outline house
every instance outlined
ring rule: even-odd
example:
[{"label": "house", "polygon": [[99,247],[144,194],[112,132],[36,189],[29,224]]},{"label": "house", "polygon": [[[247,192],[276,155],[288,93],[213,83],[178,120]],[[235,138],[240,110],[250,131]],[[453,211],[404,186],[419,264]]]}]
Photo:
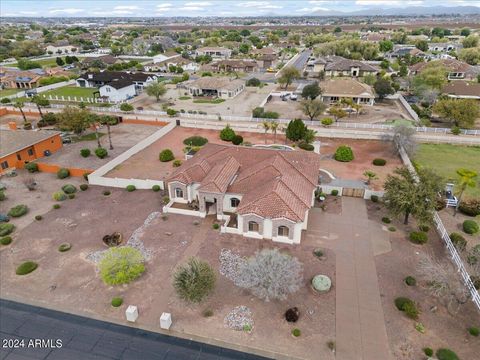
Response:
[{"label": "house", "polygon": [[215,72],[253,72],[258,69],[258,65],[256,61],[248,60],[235,60],[220,60],[213,63],[204,66],[204,70],[211,70]]},{"label": "house", "polygon": [[460,44],[450,43],[429,43],[428,46],[428,50],[434,52],[440,52],[447,53],[453,51],[457,52],[458,51],[464,47]]},{"label": "house", "polygon": [[[82,69],[87,69],[91,67],[106,67],[120,62],[124,62],[122,60],[111,55],[100,55],[102,56],[90,57],[86,57],[82,60],[81,65]],[[102,66],[99,66],[95,64],[102,64]]]},{"label": "house", "polygon": [[[251,238],[270,239],[276,242],[300,244],[302,231],[306,229],[309,210],[314,204],[314,194],[317,187],[320,159],[317,154],[301,151],[290,151],[214,144],[209,143],[175,170],[166,182],[171,202],[163,208],[165,212],[177,212],[202,217],[213,214],[220,220],[224,220],[224,224],[221,228],[222,232],[238,234]],[[199,210],[176,211],[176,206],[188,208],[188,204]]]},{"label": "house", "polygon": [[99,91],[101,97],[108,98],[109,101],[114,102],[120,102],[125,101],[132,98],[137,95],[137,91],[134,83],[128,80],[120,80],[111,82],[102,86],[100,86]]},{"label": "house", "polygon": [[11,68],[0,67],[0,88],[9,88],[30,89],[39,86],[39,80],[44,76],[39,73],[32,70],[26,70],[24,71]]},{"label": "house", "polygon": [[207,96],[216,97],[224,99],[228,99],[233,98],[243,91],[245,87],[245,81],[238,79],[232,80],[228,78],[202,77],[187,84],[186,83],[186,88],[192,96]]},{"label": "house", "polygon": [[413,65],[409,67],[409,71],[411,75],[415,75],[422,72],[427,66],[442,66],[446,68],[448,72],[448,80],[475,80],[480,72],[479,68],[468,64],[462,61],[454,59],[440,59],[440,60],[428,62],[421,62]]},{"label": "house", "polygon": [[212,57],[212,59],[227,59],[231,57],[232,50],[222,47],[203,47],[195,50],[195,56],[203,56],[208,55]]},{"label": "house", "polygon": [[0,173],[6,172],[10,169],[19,168],[23,168],[27,163],[43,157],[48,156],[62,148],[62,140],[60,136],[60,132],[52,131],[47,131],[17,130],[14,125],[12,130],[0,130]]},{"label": "house", "polygon": [[139,56],[146,55],[150,51],[153,45],[159,46],[162,52],[165,50],[172,48],[176,46],[176,41],[170,37],[166,36],[156,36],[149,38],[144,38],[140,37],[133,39],[132,44],[132,54],[135,55],[141,55]]},{"label": "house", "polygon": [[414,46],[412,45],[396,45],[394,49],[390,52],[386,53],[385,56],[388,59],[401,58],[407,56],[425,57],[427,55],[426,54]]},{"label": "house", "polygon": [[321,100],[328,104],[337,103],[343,98],[351,98],[356,104],[374,105],[375,94],[372,88],[368,85],[351,78],[336,78],[334,79],[326,80],[320,84],[322,91]]},{"label": "house", "polygon": [[263,69],[267,69],[273,67],[278,57],[278,54],[275,49],[274,49],[270,47],[265,47],[261,49],[256,49],[252,50],[252,54],[254,58],[257,62],[258,66]]},{"label": "house", "polygon": [[64,40],[66,41],[60,41],[54,44],[47,45],[45,48],[45,52],[52,54],[62,54],[62,53],[66,54],[75,52],[78,48],[75,46],[69,45],[68,41]]},{"label": "house", "polygon": [[355,60],[346,59],[342,57],[336,56],[328,56],[326,57],[322,57],[316,60],[313,68],[314,72],[319,72],[323,71],[327,77],[343,76],[356,77],[362,77],[369,74],[376,75],[379,71],[379,69],[371,65],[361,61]]},{"label": "house", "polygon": [[110,71],[103,71],[99,72],[87,72],[81,75],[76,80],[77,86],[82,87],[99,87],[112,82],[121,80],[125,80],[129,81],[134,84],[137,90],[141,90],[148,84],[157,80],[157,76],[152,74],[148,74],[140,72],[132,72]]},{"label": "house", "polygon": [[480,100],[480,83],[469,82],[465,81],[455,81],[447,84],[442,88],[442,93],[447,95],[451,98],[464,99],[473,99]]},{"label": "house", "polygon": [[179,55],[173,57],[167,58],[162,61],[158,62],[153,62],[148,64],[144,66],[145,71],[154,72],[168,72],[171,66],[177,67],[181,67],[185,71],[197,71],[200,66],[196,63],[190,59],[186,59]]}]

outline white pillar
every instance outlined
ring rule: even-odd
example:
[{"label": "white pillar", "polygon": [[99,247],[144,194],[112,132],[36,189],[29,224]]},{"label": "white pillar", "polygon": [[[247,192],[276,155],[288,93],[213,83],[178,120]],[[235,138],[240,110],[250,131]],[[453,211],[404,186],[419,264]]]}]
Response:
[{"label": "white pillar", "polygon": [[131,322],[135,322],[137,320],[138,316],[138,310],[137,306],[131,305],[129,305],[125,312],[127,321]]}]

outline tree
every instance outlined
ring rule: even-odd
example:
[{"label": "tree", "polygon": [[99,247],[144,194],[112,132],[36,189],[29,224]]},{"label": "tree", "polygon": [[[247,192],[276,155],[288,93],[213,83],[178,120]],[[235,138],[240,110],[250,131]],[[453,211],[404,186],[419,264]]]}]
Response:
[{"label": "tree", "polygon": [[380,99],[383,99],[385,96],[390,95],[395,93],[395,91],[391,85],[390,81],[386,79],[382,78],[378,78],[374,85],[375,92],[376,92]]},{"label": "tree", "polygon": [[264,136],[265,145],[267,142],[267,134],[270,129],[270,122],[265,120],[262,123],[262,127],[264,130],[265,138]]},{"label": "tree", "polygon": [[465,38],[462,42],[463,47],[466,48],[473,48],[478,46],[479,41],[479,37],[475,35],[469,35],[469,36]]},{"label": "tree", "polygon": [[454,211],[455,216],[461,203],[464,192],[467,188],[468,187],[474,187],[478,184],[476,180],[478,175],[475,171],[463,168],[459,168],[461,169],[457,169],[456,174],[460,177],[458,183],[458,184],[460,188],[460,194],[459,192],[457,204]]},{"label": "tree", "polygon": [[57,114],[58,123],[61,129],[74,132],[76,134],[81,134],[90,124],[90,112],[86,109],[82,109],[71,107],[67,107]]},{"label": "tree", "polygon": [[302,93],[302,97],[305,99],[309,99],[313,100],[319,96],[322,92],[320,87],[319,86],[318,82],[314,82],[314,83],[307,85],[303,88]]},{"label": "tree", "polygon": [[412,157],[416,151],[417,145],[416,141],[414,137],[415,133],[415,129],[412,127],[404,125],[398,125],[393,128],[393,140],[397,146],[401,147],[405,150],[408,155]]},{"label": "tree", "polygon": [[417,40],[415,43],[416,48],[424,52],[428,51],[428,42],[425,40]]},{"label": "tree", "polygon": [[378,179],[376,173],[370,170],[366,170],[363,174],[363,176],[365,176],[367,180],[366,179],[366,184],[369,185],[370,185],[371,181]]},{"label": "tree", "polygon": [[476,65],[480,63],[480,50],[479,46],[474,48],[470,48],[462,49],[459,54],[459,59],[464,61],[471,65]]},{"label": "tree", "polygon": [[24,123],[27,123],[27,119],[23,110],[24,104],[25,103],[21,100],[16,100],[14,104],[14,107],[19,109],[19,111],[20,111],[24,121]]},{"label": "tree", "polygon": [[247,44],[245,43],[241,43],[239,47],[239,51],[244,54],[247,54],[249,52],[250,48],[251,47]]},{"label": "tree", "polygon": [[393,42],[389,40],[384,40],[379,42],[379,47],[380,51],[385,53],[386,52],[393,50]]},{"label": "tree", "polygon": [[109,285],[115,285],[126,284],[138,278],[145,270],[143,254],[137,249],[127,246],[123,247],[114,247],[107,250],[99,263],[100,274],[104,282]]},{"label": "tree", "polygon": [[466,37],[468,37],[470,34],[470,29],[466,28],[464,28],[463,30],[462,28],[460,35]]},{"label": "tree", "polygon": [[128,112],[133,110],[134,109],[132,105],[128,103],[122,103],[120,106],[120,110],[123,111]]},{"label": "tree", "polygon": [[426,224],[432,222],[438,192],[442,190],[442,180],[434,173],[428,169],[420,169],[418,172],[418,180],[415,175],[411,173],[407,167],[401,167],[394,170],[394,175],[388,174],[384,185],[385,193],[383,198],[386,207],[393,215],[397,216],[403,214],[404,218],[404,224],[407,225],[410,215],[415,216],[418,222]]},{"label": "tree", "polygon": [[106,125],[109,142],[109,149],[112,150],[114,149],[112,144],[111,135],[110,125],[115,125],[118,123],[118,119],[116,117],[108,115],[101,115],[103,116],[99,116],[99,121],[102,125]]},{"label": "tree", "polygon": [[256,252],[255,256],[249,258],[245,261],[239,263],[237,277],[235,280],[235,285],[249,290],[256,296],[266,301],[273,299],[284,300],[288,295],[297,291],[302,283],[303,279],[302,272],[302,265],[297,258],[281,252],[277,249],[266,249]]},{"label": "tree", "polygon": [[451,121],[455,126],[460,127],[469,128],[473,126],[476,120],[480,115],[480,108],[476,101],[471,99],[443,99],[438,101],[437,101],[433,107],[433,111],[443,117]]},{"label": "tree", "polygon": [[188,260],[187,264],[180,266],[174,273],[173,285],[179,297],[184,300],[194,303],[199,303],[212,292],[215,286],[216,278],[215,273],[211,266],[206,262],[193,257]]},{"label": "tree", "polygon": [[296,79],[300,78],[300,73],[298,69],[292,66],[288,66],[281,70],[280,75],[278,82],[285,85],[285,89],[287,89],[290,84]]},{"label": "tree", "polygon": [[65,63],[61,57],[56,57],[56,64],[59,66],[63,66]]},{"label": "tree", "polygon": [[310,144],[315,140],[316,133],[318,133],[315,130],[306,128],[305,134],[304,135],[302,139],[305,143]]},{"label": "tree", "polygon": [[303,138],[305,134],[307,128],[303,121],[300,119],[296,119],[290,121],[286,129],[286,138],[292,141],[297,141]]},{"label": "tree", "polygon": [[155,97],[157,102],[159,102],[161,96],[165,94],[167,90],[163,82],[154,82],[145,87],[146,93],[150,96],[151,96]]},{"label": "tree", "polygon": [[441,90],[447,81],[447,69],[443,66],[437,61],[433,61],[425,66],[421,73],[415,76],[413,80],[413,85],[415,89],[419,88],[426,86],[434,89]]},{"label": "tree", "polygon": [[399,71],[399,75],[402,77],[404,77],[408,75],[408,68],[406,64],[402,63],[400,66]]},{"label": "tree", "polygon": [[38,96],[34,96],[32,100],[32,102],[36,104],[40,115],[41,119],[44,119],[43,113],[41,109],[41,107],[46,107],[50,105],[50,104],[49,100],[42,98]]},{"label": "tree", "polygon": [[270,121],[270,128],[272,131],[274,135],[274,143],[276,143],[277,132],[278,126],[279,128],[279,123],[275,121]]},{"label": "tree", "polygon": [[319,99],[305,99],[300,102],[299,107],[306,116],[309,117],[311,121],[312,121],[324,112],[326,108],[326,105]]},{"label": "tree", "polygon": [[330,107],[330,109],[328,111],[329,114],[333,116],[334,116],[335,122],[339,121],[337,120],[347,116],[347,112],[337,105]]}]

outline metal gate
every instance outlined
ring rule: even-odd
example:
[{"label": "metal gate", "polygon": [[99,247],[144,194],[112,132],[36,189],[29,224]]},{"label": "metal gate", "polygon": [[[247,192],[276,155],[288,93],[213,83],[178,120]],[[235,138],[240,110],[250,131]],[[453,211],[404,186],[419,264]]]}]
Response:
[{"label": "metal gate", "polygon": [[365,189],[361,188],[346,188],[344,187],[342,191],[342,196],[357,197],[363,198],[364,197]]}]

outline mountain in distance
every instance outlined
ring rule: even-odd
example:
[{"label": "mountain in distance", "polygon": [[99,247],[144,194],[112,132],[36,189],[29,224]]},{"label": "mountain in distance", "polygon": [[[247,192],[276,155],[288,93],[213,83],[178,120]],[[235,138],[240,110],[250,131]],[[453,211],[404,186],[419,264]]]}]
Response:
[{"label": "mountain in distance", "polygon": [[474,14],[480,14],[480,7],[476,6],[458,6],[454,7],[438,6],[433,7],[429,6],[410,6],[412,7],[400,8],[387,8],[387,9],[375,7],[363,10],[349,12],[337,11],[332,10],[328,11],[320,10],[310,14],[314,16],[383,16],[394,15],[398,16],[417,15],[417,16],[430,15],[457,14],[463,15]]}]

